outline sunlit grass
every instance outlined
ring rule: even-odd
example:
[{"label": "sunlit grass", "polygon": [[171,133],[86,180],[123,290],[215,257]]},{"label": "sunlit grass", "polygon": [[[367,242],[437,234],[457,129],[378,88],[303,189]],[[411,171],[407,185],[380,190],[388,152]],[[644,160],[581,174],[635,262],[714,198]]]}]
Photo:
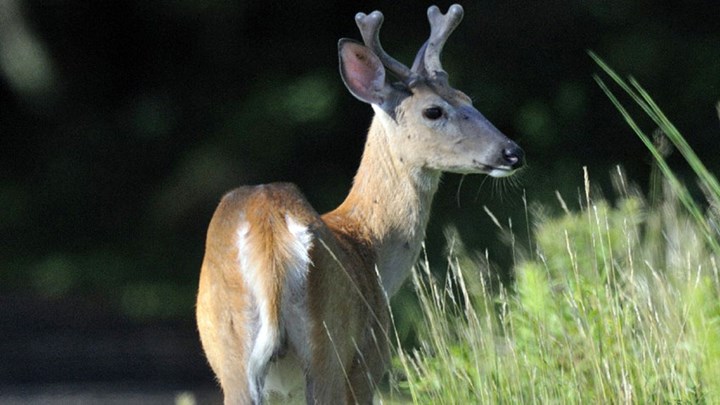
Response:
[{"label": "sunlit grass", "polygon": [[[680,209],[673,195],[669,195],[660,207],[651,209],[637,194],[621,196],[613,208],[607,201],[590,199],[585,209],[555,218],[542,218],[534,230],[536,250],[515,268],[516,280],[511,291],[489,292],[483,260],[474,260],[460,249],[448,258],[451,274],[443,283],[431,275],[425,262],[412,277],[423,309],[422,345],[411,353],[399,351],[396,367],[403,370],[396,389],[409,395],[413,403],[715,403],[720,397],[720,284],[716,259],[693,220]],[[663,237],[650,237],[649,232],[659,232]]]},{"label": "sunlit grass", "polygon": [[[385,397],[388,402],[448,404],[475,403],[501,404],[530,403],[720,403],[720,286],[716,210],[720,190],[715,179],[644,90],[631,78],[629,86],[597,57],[592,55],[610,79],[631,97],[687,159],[708,199],[698,203],[668,166],[661,151],[633,119],[602,78],[597,81],[653,155],[662,178],[659,194],[650,202],[630,186],[620,169],[613,174],[617,198],[611,202],[594,196],[587,171],[583,201],[574,211],[559,197],[565,214],[557,217],[545,216],[542,208],[528,210],[533,222],[531,249],[512,248],[517,260],[514,284],[507,288],[492,288],[486,258],[466,253],[455,236],[449,237],[448,276],[443,282],[432,275],[426,260],[412,276],[424,315],[419,348],[397,351],[392,392]],[[502,230],[512,241],[511,229]]]}]

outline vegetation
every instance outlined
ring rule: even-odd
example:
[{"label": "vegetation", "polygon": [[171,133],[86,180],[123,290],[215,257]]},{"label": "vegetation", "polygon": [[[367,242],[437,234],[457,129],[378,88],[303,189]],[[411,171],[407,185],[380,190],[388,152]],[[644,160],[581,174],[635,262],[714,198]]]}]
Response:
[{"label": "vegetation", "polygon": [[[717,203],[720,193],[716,180],[706,169],[650,97],[634,79],[626,83],[595,55],[591,55],[614,83],[624,90],[655,124],[689,162],[706,197],[706,204],[699,205],[668,165],[659,143],[646,135],[602,78],[595,78],[653,155],[657,169],[663,176],[662,191],[648,199],[630,185],[620,168],[613,176],[617,200],[612,203],[594,196],[587,170],[579,210],[571,211],[558,193],[564,215],[556,218],[546,215],[542,207],[532,207],[525,212],[534,222],[530,246],[524,250],[513,244],[515,282],[510,288],[493,288],[486,259],[466,252],[454,233],[450,232],[449,275],[444,282],[433,276],[426,260],[412,278],[422,307],[421,345],[410,352],[398,351],[392,399],[405,396],[415,403],[716,403],[720,397],[720,282],[718,263]],[[500,228],[507,240],[515,240],[510,226]]]}]

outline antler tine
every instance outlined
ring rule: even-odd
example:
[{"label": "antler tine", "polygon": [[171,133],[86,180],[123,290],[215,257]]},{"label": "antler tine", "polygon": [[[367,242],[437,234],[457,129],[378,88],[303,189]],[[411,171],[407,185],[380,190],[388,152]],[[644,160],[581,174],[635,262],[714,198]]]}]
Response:
[{"label": "antler tine", "polygon": [[459,24],[463,16],[463,8],[458,3],[451,6],[446,14],[442,14],[437,6],[431,6],[428,10],[428,17],[431,27],[431,33],[424,56],[425,68],[429,75],[434,76],[445,73],[440,62],[440,54],[446,41],[450,35]]},{"label": "antler tine", "polygon": [[368,47],[376,54],[385,67],[399,79],[406,83],[412,81],[415,75],[409,68],[386,53],[382,48],[379,37],[379,31],[384,19],[383,14],[379,11],[374,11],[368,15],[361,13],[356,14],[355,19],[359,28],[365,44]]}]

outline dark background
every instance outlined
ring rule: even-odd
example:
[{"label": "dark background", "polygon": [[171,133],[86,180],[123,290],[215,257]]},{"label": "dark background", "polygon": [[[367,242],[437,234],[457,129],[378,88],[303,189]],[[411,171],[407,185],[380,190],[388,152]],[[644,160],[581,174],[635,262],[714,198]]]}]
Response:
[{"label": "dark background", "polygon": [[[385,50],[408,64],[429,33],[425,10],[430,3],[406,0],[382,2],[319,1],[129,0],[124,1],[6,0],[0,4],[0,389],[31,389],[39,384],[122,384],[158,388],[199,389],[213,384],[195,333],[193,306],[207,223],[220,196],[235,185],[280,181],[296,182],[319,211],[324,212],[342,202],[358,163],[372,110],[353,98],[343,87],[337,71],[337,40],[342,37],[360,38],[352,17],[358,11],[382,10],[387,17],[381,34]],[[486,251],[499,274],[507,277],[512,255],[483,209],[486,205],[506,225],[510,217],[520,239],[528,234],[523,197],[556,210],[555,189],[576,207],[585,165],[600,188],[609,191],[609,172],[620,163],[640,188],[647,188],[650,157],[591,78],[599,69],[585,52],[592,49],[620,73],[638,78],[713,171],[720,168],[716,104],[720,98],[720,1],[583,0],[551,1],[465,1],[465,19],[448,43],[442,60],[453,85],[472,96],[479,111],[524,147],[530,165],[513,181],[498,181],[479,176],[446,175],[436,199],[427,242],[430,257],[443,269],[444,227],[454,223],[470,250]],[[395,308],[400,314],[413,312],[404,292]],[[670,157],[679,172],[685,169],[679,157]],[[445,12],[450,2],[438,3]]]}]

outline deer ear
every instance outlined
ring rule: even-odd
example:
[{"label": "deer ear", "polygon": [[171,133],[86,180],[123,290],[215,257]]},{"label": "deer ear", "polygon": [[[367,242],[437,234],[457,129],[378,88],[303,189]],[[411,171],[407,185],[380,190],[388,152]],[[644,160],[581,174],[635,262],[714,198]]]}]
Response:
[{"label": "deer ear", "polygon": [[385,70],[379,58],[367,47],[355,41],[348,39],[341,39],[338,44],[340,67],[340,74],[345,85],[352,94],[361,101],[372,104],[383,105],[387,91],[385,81]]}]

